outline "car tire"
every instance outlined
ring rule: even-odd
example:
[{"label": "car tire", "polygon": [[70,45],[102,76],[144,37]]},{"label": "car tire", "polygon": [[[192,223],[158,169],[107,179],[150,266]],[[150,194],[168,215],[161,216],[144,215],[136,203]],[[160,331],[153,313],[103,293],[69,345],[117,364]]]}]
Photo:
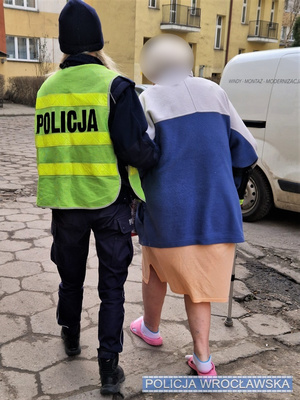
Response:
[{"label": "car tire", "polygon": [[273,207],[273,197],[271,188],[269,183],[266,177],[259,167],[255,167],[251,176],[248,182],[245,193],[244,202],[242,208],[242,212],[243,220],[247,222],[252,222],[257,221],[267,216]]}]

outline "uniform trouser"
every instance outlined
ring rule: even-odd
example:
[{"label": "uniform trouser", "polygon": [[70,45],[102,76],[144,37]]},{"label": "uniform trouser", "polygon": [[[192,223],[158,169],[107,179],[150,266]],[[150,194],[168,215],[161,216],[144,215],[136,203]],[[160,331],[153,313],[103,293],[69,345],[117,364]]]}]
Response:
[{"label": "uniform trouser", "polygon": [[52,223],[51,227],[53,238],[53,242],[51,250],[51,259],[57,266],[61,281],[59,288],[59,298],[57,310],[57,318],[58,324],[70,328],[70,333],[77,331],[80,325],[83,295],[83,288],[86,272],[86,264],[88,255],[90,234],[92,230],[95,237],[97,255],[99,260],[98,275],[98,292],[101,302],[99,310],[98,332],[99,346],[99,357],[110,358],[122,351],[123,339],[124,304],[124,285],[133,254],[130,220],[131,214],[129,205],[124,203],[110,205],[106,208],[97,210],[52,210]]}]

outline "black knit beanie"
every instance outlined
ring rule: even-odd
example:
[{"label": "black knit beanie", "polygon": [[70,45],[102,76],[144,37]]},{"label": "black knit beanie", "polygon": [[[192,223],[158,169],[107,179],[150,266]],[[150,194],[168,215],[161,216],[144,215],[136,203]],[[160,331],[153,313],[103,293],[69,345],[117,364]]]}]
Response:
[{"label": "black knit beanie", "polygon": [[103,49],[104,43],[100,20],[95,9],[81,0],[69,0],[61,12],[59,18],[59,42],[61,51],[66,54],[78,54],[87,51],[91,52]]}]

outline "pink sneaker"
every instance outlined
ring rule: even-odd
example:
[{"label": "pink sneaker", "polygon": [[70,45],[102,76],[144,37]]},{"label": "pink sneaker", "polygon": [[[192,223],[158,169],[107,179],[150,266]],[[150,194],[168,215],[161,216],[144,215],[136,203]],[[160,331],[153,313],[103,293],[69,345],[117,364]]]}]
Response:
[{"label": "pink sneaker", "polygon": [[216,369],[215,370],[215,366],[212,362],[212,369],[207,373],[201,373],[197,368],[193,361],[193,357],[192,355],[190,356],[186,356],[187,362],[190,367],[197,372],[197,375],[202,376],[217,376]]},{"label": "pink sneaker", "polygon": [[138,336],[148,344],[154,346],[161,346],[163,342],[163,340],[161,336],[158,338],[153,339],[148,337],[141,332],[141,325],[143,320],[143,316],[134,321],[130,324],[130,328],[131,332]]}]

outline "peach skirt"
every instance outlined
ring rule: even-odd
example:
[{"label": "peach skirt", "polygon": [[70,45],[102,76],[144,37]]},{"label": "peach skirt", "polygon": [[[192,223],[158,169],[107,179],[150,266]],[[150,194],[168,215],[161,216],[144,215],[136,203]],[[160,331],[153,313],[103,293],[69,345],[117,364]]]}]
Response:
[{"label": "peach skirt", "polygon": [[150,265],[154,268],[160,280],[169,284],[171,290],[175,293],[189,295],[193,303],[204,302],[228,302],[232,270],[235,254],[235,243],[221,243],[223,244],[201,245],[194,245],[181,247],[165,248],[142,247],[142,268],[143,280],[146,284],[149,282],[150,270]]}]

